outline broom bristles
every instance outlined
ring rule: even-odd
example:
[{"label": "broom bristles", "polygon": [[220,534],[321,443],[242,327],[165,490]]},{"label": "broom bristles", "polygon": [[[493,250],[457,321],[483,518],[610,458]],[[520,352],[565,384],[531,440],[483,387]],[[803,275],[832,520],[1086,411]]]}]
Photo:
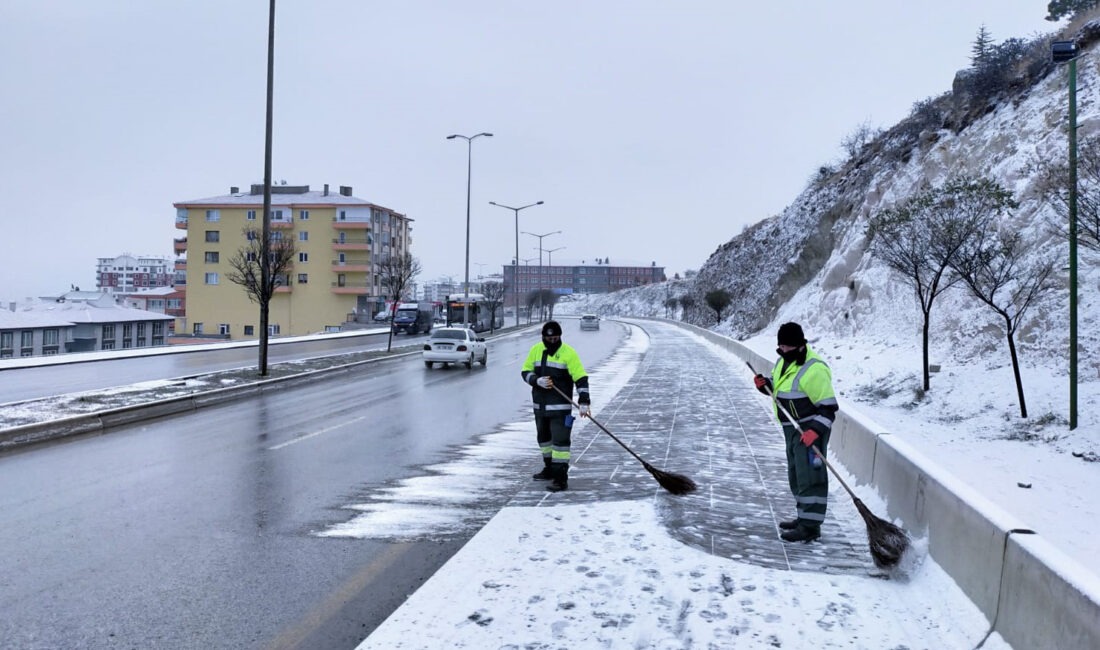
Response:
[{"label": "broom bristles", "polygon": [[859,513],[866,523],[869,545],[872,558],[876,566],[882,569],[888,569],[896,566],[909,546],[909,538],[906,532],[897,526],[876,516],[858,498],[854,500]]},{"label": "broom bristles", "polygon": [[658,469],[647,463],[644,463],[645,468],[649,471],[663,488],[670,493],[676,495],[681,495],[691,493],[696,491],[697,487],[694,481],[689,477],[682,475],[663,471]]}]

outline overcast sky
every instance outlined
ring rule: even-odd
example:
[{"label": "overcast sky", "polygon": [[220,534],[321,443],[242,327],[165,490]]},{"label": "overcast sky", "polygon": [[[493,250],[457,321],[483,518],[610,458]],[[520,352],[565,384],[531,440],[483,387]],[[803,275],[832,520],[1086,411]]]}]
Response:
[{"label": "overcast sky", "polygon": [[[983,23],[997,41],[1049,32],[1044,0],[764,2],[711,1],[371,2],[359,0],[281,0],[277,3],[273,179],[291,184],[350,185],[357,196],[414,218],[413,254],[423,263],[422,281],[465,275],[467,145],[446,135],[493,132],[473,143],[470,278],[497,271],[515,256],[514,213],[487,202],[518,206],[543,200],[546,204],[520,212],[520,231],[561,232],[541,240],[557,265],[608,256],[613,264],[656,262],[671,274],[699,268],[719,245],[790,203],[819,165],[841,159],[840,141],[862,123],[885,128],[907,115],[914,102],[949,90],[955,72],[968,66],[971,43]],[[43,1],[0,0],[0,183],[5,234],[0,240],[1,298],[20,298],[95,286],[95,259],[126,253],[172,257],[174,202],[219,195],[263,180],[267,2],[263,0]],[[520,258],[538,264],[538,238],[520,234]]]}]

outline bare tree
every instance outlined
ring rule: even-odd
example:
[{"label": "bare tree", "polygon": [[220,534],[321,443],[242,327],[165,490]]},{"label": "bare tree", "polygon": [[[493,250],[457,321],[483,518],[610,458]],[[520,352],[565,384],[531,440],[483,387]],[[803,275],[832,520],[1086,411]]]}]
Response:
[{"label": "bare tree", "polygon": [[490,315],[490,335],[495,329],[496,315],[498,310],[502,308],[505,291],[505,284],[498,282],[485,282],[482,286],[482,293],[485,298],[485,306],[489,309]]},{"label": "bare tree", "polygon": [[685,294],[679,297],[679,301],[683,311],[682,317],[686,315],[688,310],[689,310],[695,306],[696,302],[695,298],[690,294]]},{"label": "bare tree", "polygon": [[1042,294],[1054,286],[1051,280],[1055,264],[1051,258],[1028,263],[1028,252],[1020,233],[1003,229],[999,231],[988,229],[970,244],[964,252],[956,258],[953,267],[970,290],[972,294],[996,312],[1004,321],[1005,333],[1010,353],[1022,418],[1028,417],[1014,336],[1027,311]]},{"label": "bare tree", "polygon": [[849,159],[854,159],[861,153],[865,146],[871,143],[883,133],[882,129],[875,127],[869,122],[865,121],[858,126],[849,134],[842,139],[841,146]]},{"label": "bare tree", "polygon": [[535,308],[537,307],[544,311],[538,315],[540,320],[546,320],[547,318],[545,311],[549,309],[549,318],[553,319],[553,309],[557,302],[560,296],[556,293],[549,289],[537,289],[528,293],[526,297],[526,304],[529,315],[534,312]]},{"label": "bare tree", "polygon": [[[272,231],[270,240],[267,247],[269,252],[267,270],[267,278],[263,277],[262,263],[264,244],[261,229],[245,227],[242,231],[247,242],[233,254],[228,261],[231,270],[226,277],[232,282],[242,287],[250,300],[260,306],[262,312],[266,312],[276,288],[282,285],[289,285],[289,278],[296,252],[294,242],[283,237],[281,231]],[[259,375],[264,377],[268,374],[266,349],[260,351]],[[260,336],[261,347],[267,345],[266,337]]]},{"label": "bare tree", "polygon": [[717,322],[721,324],[721,319],[722,311],[728,307],[732,301],[732,297],[729,292],[723,289],[716,289],[706,292],[704,299],[709,307],[716,312]]},{"label": "bare tree", "polygon": [[941,187],[924,190],[903,200],[900,204],[877,213],[870,220],[868,228],[872,254],[901,275],[913,287],[922,315],[922,369],[924,390],[930,390],[929,353],[929,337],[932,307],[937,297],[962,279],[951,270],[958,254],[988,221],[991,215],[1015,204],[1007,192],[991,181],[964,177],[950,180]]},{"label": "bare tree", "polygon": [[[413,280],[421,271],[421,263],[408,252],[386,256],[379,265],[379,273],[380,283],[385,295],[392,301],[390,319],[390,323],[393,323],[398,303],[405,297],[412,285]],[[392,350],[393,328],[391,325],[387,345],[387,351]]]}]

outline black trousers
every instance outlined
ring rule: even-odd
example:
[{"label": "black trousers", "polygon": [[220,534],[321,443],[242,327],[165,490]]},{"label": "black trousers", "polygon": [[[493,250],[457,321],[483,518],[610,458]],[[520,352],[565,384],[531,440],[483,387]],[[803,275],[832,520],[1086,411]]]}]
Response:
[{"label": "black trousers", "polygon": [[570,459],[571,431],[573,417],[568,411],[563,413],[544,416],[536,414],[535,418],[537,441],[544,459],[549,458],[552,463],[569,465]]}]

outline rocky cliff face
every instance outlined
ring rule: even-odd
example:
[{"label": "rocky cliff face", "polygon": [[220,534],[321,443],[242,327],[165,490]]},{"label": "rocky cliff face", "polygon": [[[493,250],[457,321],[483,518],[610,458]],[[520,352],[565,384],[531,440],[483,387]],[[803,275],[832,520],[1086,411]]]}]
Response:
[{"label": "rocky cliff face", "polygon": [[[1054,221],[1063,219],[1036,189],[1034,180],[1025,171],[1028,160],[1035,156],[1061,160],[1067,158],[1068,98],[1066,69],[1034,58],[1021,64],[1020,77],[993,97],[968,97],[958,82],[953,92],[917,105],[912,116],[882,134],[838,169],[822,168],[813,181],[782,213],[758,223],[717,248],[690,282],[637,289],[632,297],[611,295],[603,299],[605,311],[631,312],[651,300],[651,315],[663,315],[666,296],[691,293],[696,303],[681,314],[684,320],[741,338],[751,337],[790,319],[802,322],[811,338],[867,337],[882,341],[920,335],[921,315],[911,286],[869,254],[866,230],[869,217],[923,188],[940,184],[953,175],[989,175],[1013,192],[1021,207],[1003,218],[1002,226],[1024,233],[1034,255],[1068,261],[1068,243],[1055,232]],[[932,309],[933,338],[945,352],[965,361],[1002,347],[1005,334],[997,315],[958,286],[942,296]],[[1059,265],[1060,287],[1046,293],[1016,335],[1022,354],[1054,364],[1065,358],[1068,341],[1068,275]],[[1100,341],[1097,260],[1082,251],[1079,263],[1078,333],[1082,350],[1095,349]],[[1081,138],[1100,130],[1100,56],[1083,56],[1078,63],[1078,125]],[[723,287],[735,298],[720,324],[704,299],[706,291]],[[1078,35],[1087,52],[1100,31],[1100,23],[1090,23]]]}]

